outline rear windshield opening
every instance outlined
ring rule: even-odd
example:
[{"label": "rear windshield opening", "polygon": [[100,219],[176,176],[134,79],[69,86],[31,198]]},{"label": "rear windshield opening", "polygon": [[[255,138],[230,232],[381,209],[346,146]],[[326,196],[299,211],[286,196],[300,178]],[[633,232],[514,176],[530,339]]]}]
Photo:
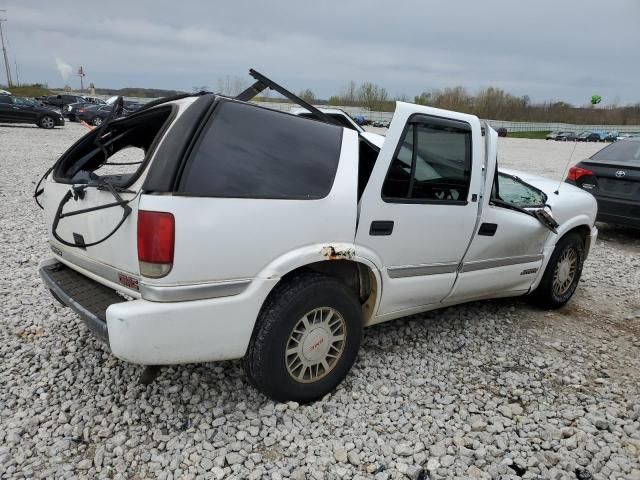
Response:
[{"label": "rear windshield opening", "polygon": [[132,184],[143,170],[154,149],[157,140],[167,124],[172,112],[171,106],[152,109],[141,114],[115,121],[104,129],[99,142],[95,143],[100,129],[96,129],[84,137],[62,156],[54,171],[54,179],[61,183],[86,183],[100,179],[106,180],[115,186],[126,187]]}]

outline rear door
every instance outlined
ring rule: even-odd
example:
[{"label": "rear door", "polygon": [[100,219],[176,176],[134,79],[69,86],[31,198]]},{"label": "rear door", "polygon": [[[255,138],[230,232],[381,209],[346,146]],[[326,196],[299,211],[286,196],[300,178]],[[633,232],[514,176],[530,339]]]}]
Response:
[{"label": "rear door", "polygon": [[458,266],[463,257],[475,226],[478,209],[478,200],[482,178],[483,140],[479,120],[475,116],[399,102],[388,133],[360,202],[360,215],[356,239],[358,255],[375,260],[380,266],[384,280],[378,316],[393,315],[417,307],[437,303],[447,296],[454,283]]}]

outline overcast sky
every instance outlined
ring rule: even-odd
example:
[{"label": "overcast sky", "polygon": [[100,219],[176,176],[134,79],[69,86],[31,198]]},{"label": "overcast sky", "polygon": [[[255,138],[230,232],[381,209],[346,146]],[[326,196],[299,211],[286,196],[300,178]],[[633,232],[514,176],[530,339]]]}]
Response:
[{"label": "overcast sky", "polygon": [[[339,92],[349,80],[377,82],[393,95],[414,95],[424,90],[461,85],[473,92],[484,86],[497,86],[517,95],[528,95],[535,101],[562,100],[585,105],[592,94],[601,94],[604,103],[640,103],[640,0],[540,0],[525,2],[510,0],[405,1],[399,0],[245,1],[55,0],[0,0],[0,9],[6,9],[5,32],[8,36],[11,62],[16,56],[21,82],[47,82],[50,86],[79,85],[77,77],[63,78],[64,65],[85,67],[87,84],[115,88],[130,86],[191,90],[195,86],[206,85],[215,90],[221,77],[238,75],[248,79],[247,72],[251,66],[295,91],[310,87],[320,99]],[[0,82],[5,83],[4,72],[0,69]]]}]

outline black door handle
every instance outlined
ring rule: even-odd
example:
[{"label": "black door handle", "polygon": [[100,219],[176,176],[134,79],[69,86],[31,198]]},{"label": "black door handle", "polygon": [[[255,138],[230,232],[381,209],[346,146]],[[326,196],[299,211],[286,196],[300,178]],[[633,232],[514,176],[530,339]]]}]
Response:
[{"label": "black door handle", "polygon": [[370,228],[369,234],[372,236],[378,236],[391,235],[393,230],[394,222],[392,221],[372,221]]},{"label": "black door handle", "polygon": [[478,235],[487,236],[494,236],[497,230],[498,225],[494,223],[482,223],[478,231]]}]

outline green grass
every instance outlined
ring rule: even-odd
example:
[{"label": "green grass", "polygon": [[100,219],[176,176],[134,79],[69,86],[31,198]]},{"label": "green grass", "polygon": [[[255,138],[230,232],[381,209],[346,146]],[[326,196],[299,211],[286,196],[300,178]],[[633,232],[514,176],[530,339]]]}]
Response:
[{"label": "green grass", "polygon": [[35,85],[28,85],[24,86],[19,86],[6,89],[16,96],[29,97],[35,97],[48,95],[52,94],[50,90],[41,86]]},{"label": "green grass", "polygon": [[540,139],[545,139],[546,135],[551,131],[533,131],[529,132],[508,132],[508,137],[517,138]]}]

